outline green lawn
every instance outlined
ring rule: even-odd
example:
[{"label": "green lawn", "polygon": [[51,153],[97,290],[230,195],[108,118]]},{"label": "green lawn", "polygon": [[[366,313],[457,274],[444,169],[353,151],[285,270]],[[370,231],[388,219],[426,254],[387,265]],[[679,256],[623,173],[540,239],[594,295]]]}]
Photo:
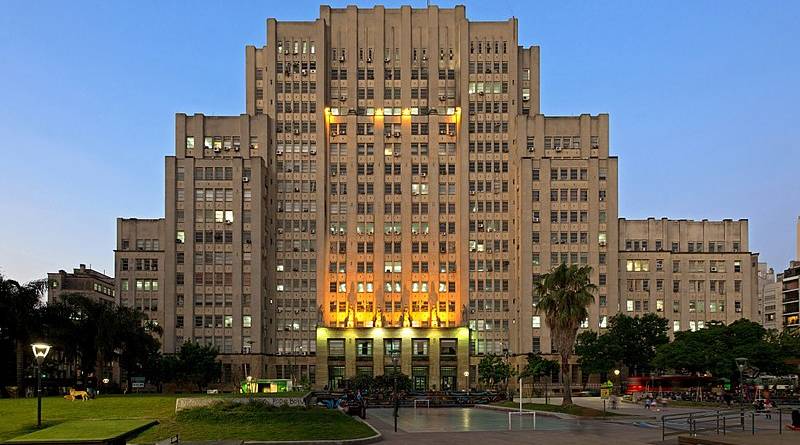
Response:
[{"label": "green lawn", "polygon": [[223,404],[218,406],[184,411],[130,440],[137,443],[149,443],[179,434],[182,440],[203,440],[226,439],[255,440],[295,440],[348,439],[371,436],[375,433],[366,425],[347,416],[338,411],[321,408],[276,408],[259,405]]},{"label": "green lawn", "polygon": [[155,422],[150,420],[118,420],[84,420],[68,421],[21,436],[15,438],[12,443],[32,443],[57,440],[70,441],[98,441],[114,439],[123,436],[127,433],[143,429]]},{"label": "green lawn", "polygon": [[[160,424],[143,432],[132,441],[146,443],[169,437],[178,432],[184,440],[204,440],[227,439],[262,440],[344,439],[369,436],[374,433],[369,427],[337,411],[314,408],[273,408],[258,406],[222,406],[181,412],[177,417],[174,411],[176,395],[139,395],[113,396],[109,395],[85,402],[79,401],[68,401],[60,397],[46,397],[42,401],[43,426],[48,427],[67,421],[98,419],[158,420]],[[0,442],[36,431],[36,399],[0,399]]]},{"label": "green lawn", "polygon": [[[587,417],[619,416],[620,414],[607,411],[604,415],[603,411],[591,408],[575,405],[564,407],[560,405],[543,404],[535,403],[523,403],[523,409],[530,410],[552,412],[567,414],[578,416]],[[512,408],[518,408],[520,404],[512,401],[497,402],[494,405]]]}]

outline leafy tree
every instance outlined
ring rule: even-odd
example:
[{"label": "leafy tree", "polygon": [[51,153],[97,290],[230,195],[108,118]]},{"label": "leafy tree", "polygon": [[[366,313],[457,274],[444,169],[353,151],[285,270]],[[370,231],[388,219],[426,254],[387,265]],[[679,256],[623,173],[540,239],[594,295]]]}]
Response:
[{"label": "leafy tree", "polygon": [[561,264],[550,272],[542,275],[534,284],[535,293],[539,298],[537,310],[542,312],[549,328],[556,348],[561,358],[561,380],[563,387],[563,406],[573,405],[571,394],[571,374],[569,370],[569,358],[575,344],[578,329],[582,321],[588,318],[588,307],[594,300],[593,293],[597,287],[590,282],[591,267]]},{"label": "leafy tree", "polygon": [[360,374],[352,379],[351,384],[351,388],[355,390],[359,390],[363,392],[368,392],[372,391],[375,385],[375,379],[371,375],[365,374]]},{"label": "leafy tree", "polygon": [[748,359],[748,368],[745,375],[754,375],[760,372],[772,374],[785,374],[791,370],[785,361],[792,356],[787,352],[787,345],[791,345],[794,339],[783,337],[783,344],[780,336],[773,335],[758,323],[743,319],[729,325],[717,324],[694,332],[686,331],[676,333],[674,342],[659,347],[653,363],[658,367],[684,373],[700,374],[707,372],[716,377],[727,377],[734,381],[739,381],[739,372],[734,358],[742,357]]},{"label": "leafy tree", "polygon": [[408,392],[412,390],[412,382],[409,376],[399,371],[395,372],[391,372],[381,375],[376,376],[374,379],[374,390],[379,393],[389,397],[393,391],[395,377],[397,380],[397,393]]},{"label": "leafy tree", "polygon": [[209,383],[219,378],[221,374],[221,363],[216,359],[218,352],[216,347],[208,345],[202,345],[193,342],[183,343],[178,354],[178,373],[177,380],[184,381],[197,385],[198,390],[202,391]]},{"label": "leafy tree", "polygon": [[[527,364],[520,374],[520,378],[525,378],[530,377],[534,379],[534,385],[536,380],[542,380],[542,377],[549,376],[559,372],[560,366],[557,361],[544,358],[541,354],[528,353],[527,358]],[[548,390],[548,380],[545,380],[545,398],[547,398]]]},{"label": "leafy tree", "polygon": [[23,379],[24,373],[26,352],[37,331],[39,324],[39,310],[42,305],[41,300],[46,285],[44,281],[36,281],[25,284],[21,284],[13,280],[7,280],[0,274],[0,339],[13,345],[14,357],[16,386],[21,390],[24,383]]},{"label": "leafy tree", "polygon": [[578,357],[578,364],[581,368],[583,379],[582,383],[585,389],[590,374],[600,374],[601,380],[605,380],[607,372],[614,368],[616,364],[616,360],[611,353],[613,346],[610,341],[611,337],[607,334],[601,335],[594,331],[585,331],[578,334],[576,342],[575,353]]},{"label": "leafy tree", "polygon": [[631,317],[624,314],[617,314],[609,320],[608,336],[604,344],[608,349],[608,354],[613,361],[623,363],[632,375],[638,375],[649,372],[651,368],[651,363],[656,354],[656,348],[669,342],[668,331],[668,320],[656,314],[651,313],[641,316]]},{"label": "leafy tree", "polygon": [[509,363],[508,363],[500,356],[493,354],[486,354],[480,361],[478,366],[479,380],[494,389],[500,384],[507,386],[509,378],[513,375],[513,371]]}]

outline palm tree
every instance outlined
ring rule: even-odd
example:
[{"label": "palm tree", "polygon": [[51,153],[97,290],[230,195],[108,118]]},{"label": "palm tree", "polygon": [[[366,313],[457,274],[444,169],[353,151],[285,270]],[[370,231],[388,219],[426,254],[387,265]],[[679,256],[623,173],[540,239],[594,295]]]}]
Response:
[{"label": "palm tree", "polygon": [[4,279],[0,274],[0,337],[13,342],[15,350],[16,376],[16,383],[19,393],[23,393],[23,385],[25,353],[32,337],[36,332],[38,326],[39,310],[42,304],[41,297],[45,288],[45,281],[36,281],[25,284],[21,284],[16,281]]},{"label": "palm tree", "polygon": [[537,312],[541,311],[550,330],[553,340],[561,359],[561,380],[563,388],[563,400],[562,405],[572,405],[571,388],[571,375],[569,365],[569,358],[574,348],[579,325],[588,317],[588,307],[594,300],[593,292],[597,289],[590,281],[591,267],[561,264],[550,272],[542,275],[534,284],[534,292],[539,298]]}]

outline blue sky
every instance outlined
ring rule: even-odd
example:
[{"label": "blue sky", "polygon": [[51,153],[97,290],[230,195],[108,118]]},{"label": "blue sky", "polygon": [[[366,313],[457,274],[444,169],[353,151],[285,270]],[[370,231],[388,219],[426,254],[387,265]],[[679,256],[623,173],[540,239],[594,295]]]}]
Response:
[{"label": "blue sky", "polygon": [[[196,2],[182,1],[93,2],[11,1],[0,3],[0,209],[0,273],[24,281],[84,262],[99,270],[112,271],[116,216],[158,217],[163,215],[163,156],[173,153],[174,113],[239,114],[244,110],[244,45],[265,43],[265,19],[312,20],[318,16],[318,3],[300,0],[285,2]],[[490,2],[466,2],[468,19],[501,20],[518,16],[522,45],[541,45],[542,112],[553,115],[608,112],[611,116],[611,151],[620,157],[620,215],[626,217],[749,218],[751,248],[778,269],[794,256],[794,222],[800,212],[798,178],[800,131],[796,116],[800,102],[800,57],[800,2],[745,1],[620,2],[495,0]],[[354,3],[334,1],[333,7]],[[434,2],[445,8],[452,2]]]}]

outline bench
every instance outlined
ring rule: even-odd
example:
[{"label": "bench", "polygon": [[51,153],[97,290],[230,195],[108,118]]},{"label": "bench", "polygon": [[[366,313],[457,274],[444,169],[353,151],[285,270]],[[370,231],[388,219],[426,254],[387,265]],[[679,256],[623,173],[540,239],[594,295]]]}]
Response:
[{"label": "bench", "polygon": [[82,390],[75,390],[71,388],[68,394],[63,397],[66,398],[64,399],[73,401],[78,399],[79,397],[82,401],[86,401],[89,399],[89,395],[86,391]]}]

